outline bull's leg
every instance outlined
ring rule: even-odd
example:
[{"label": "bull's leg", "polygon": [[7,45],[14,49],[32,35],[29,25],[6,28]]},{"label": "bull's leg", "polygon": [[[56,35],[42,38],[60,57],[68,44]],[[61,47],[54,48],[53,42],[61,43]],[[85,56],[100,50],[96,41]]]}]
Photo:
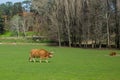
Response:
[{"label": "bull's leg", "polygon": [[30,63],[32,60],[33,59],[29,59]]},{"label": "bull's leg", "polygon": [[36,58],[33,58],[33,62],[36,62],[35,59]]},{"label": "bull's leg", "polygon": [[47,58],[46,60],[45,60],[47,64],[48,62]]},{"label": "bull's leg", "polygon": [[40,60],[40,63],[42,63],[42,60]]},{"label": "bull's leg", "polygon": [[40,63],[42,63],[42,59],[40,57]]},{"label": "bull's leg", "polygon": [[34,61],[35,63],[35,58],[30,56],[29,59],[30,62]]},{"label": "bull's leg", "polygon": [[32,58],[30,57],[29,56],[29,61],[32,62]]}]

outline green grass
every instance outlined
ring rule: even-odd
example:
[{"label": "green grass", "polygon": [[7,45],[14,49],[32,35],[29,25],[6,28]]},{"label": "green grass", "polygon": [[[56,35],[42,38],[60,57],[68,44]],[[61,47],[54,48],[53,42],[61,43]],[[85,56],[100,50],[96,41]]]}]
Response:
[{"label": "green grass", "polygon": [[[87,49],[73,48],[69,48],[63,47],[65,48],[53,47],[48,46],[30,45],[10,45],[0,44],[0,80],[119,80],[120,78],[119,73],[120,75],[120,58],[119,54],[116,54],[119,56],[116,56],[112,57],[108,55],[112,50],[99,50],[91,49],[93,50]],[[47,63],[42,63],[36,62],[36,63],[28,61],[29,53],[32,48],[44,48],[48,50],[49,51],[54,51],[54,57],[48,60],[51,62]],[[119,50],[114,50],[118,53],[120,52]]]}]

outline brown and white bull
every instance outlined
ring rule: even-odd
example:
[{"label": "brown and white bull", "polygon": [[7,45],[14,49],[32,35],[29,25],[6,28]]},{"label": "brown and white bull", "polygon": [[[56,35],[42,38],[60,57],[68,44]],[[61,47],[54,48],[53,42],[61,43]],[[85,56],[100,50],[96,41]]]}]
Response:
[{"label": "brown and white bull", "polygon": [[34,61],[35,63],[35,58],[40,58],[40,64],[44,59],[48,64],[48,60],[47,59],[52,57],[53,56],[53,52],[48,52],[47,50],[43,49],[32,49],[30,53],[29,61]]}]

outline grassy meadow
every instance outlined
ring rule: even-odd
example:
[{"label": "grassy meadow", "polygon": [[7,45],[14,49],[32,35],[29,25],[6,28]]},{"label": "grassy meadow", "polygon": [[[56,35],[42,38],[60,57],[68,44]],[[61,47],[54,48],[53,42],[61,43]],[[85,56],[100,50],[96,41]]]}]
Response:
[{"label": "grassy meadow", "polygon": [[[85,49],[75,48],[59,47],[45,46],[26,44],[28,45],[21,44],[23,45],[17,44],[18,45],[6,44],[0,44],[0,80],[119,80],[120,78],[120,53],[119,55],[120,51],[119,50],[115,50],[93,49]],[[49,51],[54,51],[54,57],[50,59],[49,58],[49,63],[29,62],[28,59],[30,50],[34,48],[43,48]],[[109,54],[111,51],[115,51],[118,53],[117,56],[109,56]]]}]

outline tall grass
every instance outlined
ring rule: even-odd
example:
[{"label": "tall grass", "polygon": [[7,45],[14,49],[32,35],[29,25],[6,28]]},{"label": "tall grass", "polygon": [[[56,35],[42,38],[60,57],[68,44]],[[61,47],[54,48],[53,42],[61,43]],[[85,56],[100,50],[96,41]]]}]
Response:
[{"label": "tall grass", "polygon": [[[120,75],[120,63],[119,65],[120,57],[119,55],[120,51],[118,50],[114,50],[118,53],[117,56],[112,57],[108,55],[112,50],[96,50],[84,49],[74,48],[52,47],[48,46],[30,45],[5,45],[1,44],[0,47],[0,79],[3,80],[119,80],[120,78],[119,73]],[[34,48],[43,48],[49,51],[53,51],[55,52],[53,58],[49,59],[49,63],[29,62],[28,59],[30,50]]]}]

